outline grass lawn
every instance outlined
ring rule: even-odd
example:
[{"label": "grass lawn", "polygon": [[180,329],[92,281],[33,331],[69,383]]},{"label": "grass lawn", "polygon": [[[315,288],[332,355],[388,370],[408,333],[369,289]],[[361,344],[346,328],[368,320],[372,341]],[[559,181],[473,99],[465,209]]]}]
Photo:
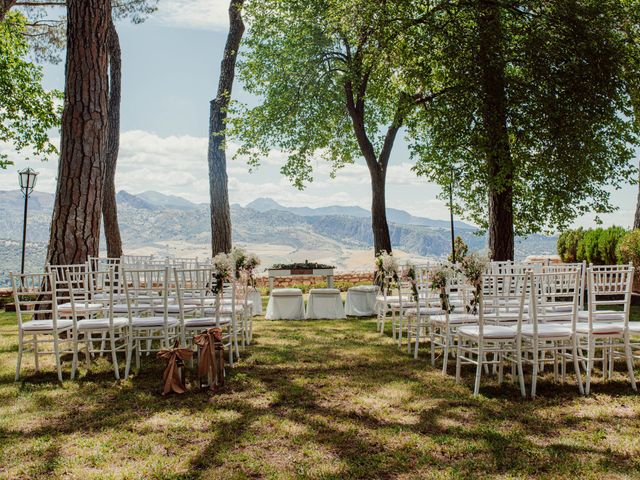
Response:
[{"label": "grass lawn", "polygon": [[[579,397],[576,385],[555,385],[547,376],[539,384],[539,398],[522,402],[515,386],[509,383],[498,388],[494,378],[483,378],[482,396],[471,397],[472,371],[466,369],[461,386],[426,363],[426,350],[418,361],[398,349],[389,337],[375,333],[375,320],[272,322],[256,320],[254,344],[245,350],[238,366],[229,372],[227,388],[215,396],[196,391],[180,396],[160,397],[162,365],[149,356],[140,374],[116,383],[107,362],[101,357],[88,374],[83,366],[79,380],[57,383],[52,361],[43,362],[43,373],[33,374],[33,358],[26,355],[22,381],[13,382],[17,346],[14,314],[0,313],[0,478],[155,478],[159,479],[232,478],[497,478],[640,478],[640,396],[633,392],[622,374],[622,364],[611,382],[596,381],[590,398]],[[69,372],[69,361],[65,365],[65,380]]]}]

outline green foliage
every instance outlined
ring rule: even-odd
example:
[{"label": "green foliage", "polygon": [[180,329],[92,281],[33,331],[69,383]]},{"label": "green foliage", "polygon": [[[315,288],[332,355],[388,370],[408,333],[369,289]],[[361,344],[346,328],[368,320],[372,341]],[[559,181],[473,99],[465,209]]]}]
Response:
[{"label": "green foliage", "polygon": [[618,251],[617,251],[619,263],[627,263],[632,262],[636,269],[640,269],[640,229],[636,229],[626,233],[626,234],[621,240],[618,245]]},{"label": "green foliage", "polygon": [[559,235],[557,243],[557,251],[563,262],[568,263],[574,263],[578,261],[578,244],[584,235],[584,231],[581,227],[573,230],[566,230]]},{"label": "green foliage", "polygon": [[584,230],[580,228],[563,232],[558,239],[558,253],[563,261],[568,263],[585,261],[597,265],[606,265],[619,263],[620,259],[620,247],[621,243],[628,235],[627,230],[621,227],[615,226],[607,228],[600,228]]},{"label": "green foliage", "polygon": [[[362,156],[364,149],[371,147],[376,158],[380,155],[389,127],[397,124],[406,112],[416,105],[412,96],[419,92],[417,79],[411,86],[402,75],[404,61],[400,49],[409,49],[405,36],[407,17],[417,13],[407,7],[416,3],[411,1],[373,2],[366,0],[321,0],[309,2],[290,0],[266,0],[248,3],[243,13],[248,26],[238,67],[238,75],[248,92],[260,98],[258,106],[232,105],[228,134],[241,145],[236,156],[246,156],[252,169],[274,148],[283,151],[288,159],[280,171],[299,189],[312,180],[313,159],[319,157],[331,163],[333,177],[338,169]],[[368,140],[361,146],[356,139],[353,121],[348,112],[349,89],[353,89],[355,107],[362,111]],[[420,39],[416,34],[411,40]]]},{"label": "green foliage", "polygon": [[515,232],[520,235],[564,229],[578,214],[611,212],[616,207],[609,202],[611,189],[636,178],[637,169],[630,164],[638,137],[632,122],[631,109],[625,80],[628,52],[620,27],[628,15],[617,0],[576,0],[568,2],[537,1],[499,2],[503,57],[505,63],[507,131],[513,167],[512,176],[492,176],[487,167],[482,108],[483,103],[482,72],[477,61],[479,44],[476,2],[452,2],[456,6],[445,10],[434,20],[432,32],[439,47],[427,53],[431,60],[423,70],[417,64],[422,55],[413,60],[417,77],[434,76],[449,91],[431,102],[428,108],[417,110],[409,123],[412,156],[417,160],[415,171],[447,188],[453,171],[456,210],[479,225],[487,227],[487,196],[489,185],[498,190],[513,185]]},{"label": "green foliage", "polygon": [[[62,109],[56,105],[56,100],[63,96],[57,91],[46,92],[42,86],[42,69],[25,60],[29,48],[24,35],[26,24],[25,17],[18,12],[12,11],[7,14],[4,21],[0,22],[0,142],[10,143],[15,151],[26,155],[31,152],[34,157],[44,158],[57,153],[55,146],[49,142],[48,130],[59,125]],[[12,163],[6,154],[0,154],[0,169]]]}]

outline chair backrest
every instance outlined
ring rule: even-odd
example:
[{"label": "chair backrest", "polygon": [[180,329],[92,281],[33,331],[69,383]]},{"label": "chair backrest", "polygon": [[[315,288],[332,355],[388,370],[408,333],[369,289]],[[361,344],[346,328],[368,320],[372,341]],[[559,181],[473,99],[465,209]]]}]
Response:
[{"label": "chair backrest", "polygon": [[219,297],[213,293],[211,286],[214,279],[214,271],[210,268],[182,269],[174,268],[174,276],[181,323],[184,322],[185,305],[188,305],[194,316],[199,317],[205,316],[204,310],[213,306],[216,307],[219,301]]},{"label": "chair backrest", "polygon": [[[46,271],[53,275],[53,287],[56,291],[56,296],[58,304],[71,302],[72,295],[84,302],[88,301],[90,293],[89,286],[87,282],[88,278],[85,274],[89,271],[89,263],[83,263],[81,264],[59,265],[46,264]],[[74,281],[69,283],[70,278]]]},{"label": "chair backrest", "polygon": [[143,264],[152,260],[153,260],[153,255],[147,255],[149,256],[141,255],[123,255],[121,258],[121,263],[128,265],[134,264],[135,265]]},{"label": "chair backrest", "polygon": [[516,322],[521,323],[523,315],[526,298],[530,288],[529,277],[530,273],[521,273],[519,274],[491,274],[482,276],[482,295],[484,311],[481,310],[485,318],[489,315],[494,323],[508,323],[512,324]]},{"label": "chair backrest", "polygon": [[[589,328],[591,329],[594,321],[601,322],[607,319],[599,318],[593,314],[601,307],[608,309],[618,310],[623,314],[623,318],[625,329],[627,329],[629,320],[634,272],[634,267],[630,264],[626,265],[609,265],[589,266],[587,273],[588,299],[588,316]],[[619,322],[619,318],[614,320]]]},{"label": "chair backrest", "polygon": [[587,268],[586,261],[575,263],[550,264],[543,267],[542,273],[552,273],[573,272],[577,272],[579,281],[578,302],[578,309],[583,311],[585,302],[586,276]]},{"label": "chair backrest", "polygon": [[572,329],[576,327],[580,285],[579,274],[577,270],[562,271],[532,274],[528,311],[530,321],[533,325],[534,334],[537,334],[538,324],[559,321],[564,321],[569,317],[572,324]]},{"label": "chair backrest", "polygon": [[133,316],[144,307],[152,304],[156,307],[155,312],[161,311],[166,326],[168,319],[168,306],[169,302],[168,293],[168,288],[170,281],[170,276],[168,267],[156,269],[131,269],[126,265],[122,265],[122,271],[129,318],[130,322],[133,320]]},{"label": "chair backrest", "polygon": [[15,274],[11,272],[10,276],[19,328],[21,328],[23,323],[31,319],[36,311],[38,318],[52,320],[54,329],[57,328],[58,313],[57,308],[58,303],[54,283],[53,274],[49,272],[36,274]]},{"label": "chair backrest", "polygon": [[[71,294],[71,306],[72,318],[77,321],[79,315],[83,313],[81,307],[84,301],[86,309],[90,300],[92,304],[102,304],[102,309],[98,312],[92,309],[93,314],[100,313],[104,318],[108,318],[110,327],[113,327],[113,317],[114,291],[116,288],[116,283],[114,280],[114,267],[110,266],[107,270],[80,272],[70,272],[68,281]],[[82,294],[77,290],[72,287],[76,284],[82,284],[88,285],[91,292],[91,299]]]},{"label": "chair backrest", "polygon": [[[113,284],[113,294],[120,295],[124,293],[124,288],[120,276],[122,260],[121,258],[98,257],[89,257],[89,270],[92,272],[97,272],[108,271],[111,267],[112,273],[108,278]],[[91,281],[90,286],[94,285],[96,283]],[[97,278],[93,279],[97,281]]]}]

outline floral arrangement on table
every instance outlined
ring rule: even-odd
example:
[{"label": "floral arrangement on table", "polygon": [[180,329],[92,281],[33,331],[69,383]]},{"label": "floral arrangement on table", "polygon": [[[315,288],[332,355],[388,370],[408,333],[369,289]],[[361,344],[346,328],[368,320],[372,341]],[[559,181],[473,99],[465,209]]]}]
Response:
[{"label": "floral arrangement on table", "polygon": [[455,307],[450,303],[449,293],[447,291],[447,287],[451,278],[455,273],[450,264],[441,264],[436,270],[432,272],[430,288],[434,291],[440,292],[439,293],[440,302],[442,310],[448,313],[453,312]]},{"label": "floral arrangement on table", "polygon": [[211,291],[215,294],[222,293],[224,282],[230,280],[234,274],[236,265],[236,260],[232,254],[222,253],[218,253],[212,260],[212,266],[215,271],[212,278]]},{"label": "floral arrangement on table", "polygon": [[283,264],[274,264],[268,269],[273,270],[308,270],[329,269],[333,269],[336,267],[330,265],[322,264],[315,262],[309,262],[310,261],[306,260],[302,262]]},{"label": "floral arrangement on table", "polygon": [[460,264],[460,268],[468,283],[474,287],[472,291],[472,298],[469,305],[466,307],[467,312],[475,315],[478,314],[479,301],[482,287],[482,276],[485,272],[489,261],[487,257],[482,256],[476,252],[474,252],[461,259]]}]

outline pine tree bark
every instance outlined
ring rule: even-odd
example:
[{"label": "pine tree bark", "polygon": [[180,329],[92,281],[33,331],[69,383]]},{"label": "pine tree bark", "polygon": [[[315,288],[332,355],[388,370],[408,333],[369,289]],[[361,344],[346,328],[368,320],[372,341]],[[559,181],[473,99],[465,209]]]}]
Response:
[{"label": "pine tree bark", "polygon": [[17,3],[17,0],[0,0],[0,21],[3,21],[7,12]]},{"label": "pine tree bark", "polygon": [[119,258],[123,255],[121,238],[118,221],[115,182],[115,175],[119,149],[120,122],[121,84],[121,52],[118,33],[112,20],[109,25],[108,41],[109,57],[109,73],[110,83],[108,113],[108,126],[107,149],[105,157],[105,173],[103,189],[103,198],[102,211],[108,258]]},{"label": "pine tree bark", "polygon": [[225,150],[227,109],[229,104],[235,73],[235,67],[237,55],[244,29],[241,11],[244,0],[231,0],[229,10],[230,27],[223,55],[217,94],[216,98],[210,102],[210,110],[208,156],[210,195],[211,239],[212,255],[224,252],[230,252],[232,247],[232,235],[228,188],[228,177],[226,169],[226,155]]},{"label": "pine tree bark", "polygon": [[108,120],[108,31],[111,15],[111,0],[67,0],[67,52],[65,78],[65,95],[61,129],[61,143],[57,185],[47,258],[50,264],[74,264],[86,262],[89,256],[98,256],[103,192],[104,166]]},{"label": "pine tree bark", "polygon": [[392,247],[386,213],[386,166],[379,165],[370,170],[372,190],[372,205],[371,209],[372,219],[372,229],[373,233],[375,256],[384,251],[392,253]]},{"label": "pine tree bark", "polygon": [[484,131],[484,145],[488,175],[488,221],[489,249],[492,260],[513,260],[514,253],[513,206],[513,163],[510,151],[507,126],[505,65],[502,47],[503,37],[501,26],[499,4],[490,0],[479,0],[478,5],[479,47],[478,63],[481,73],[482,119]]}]

